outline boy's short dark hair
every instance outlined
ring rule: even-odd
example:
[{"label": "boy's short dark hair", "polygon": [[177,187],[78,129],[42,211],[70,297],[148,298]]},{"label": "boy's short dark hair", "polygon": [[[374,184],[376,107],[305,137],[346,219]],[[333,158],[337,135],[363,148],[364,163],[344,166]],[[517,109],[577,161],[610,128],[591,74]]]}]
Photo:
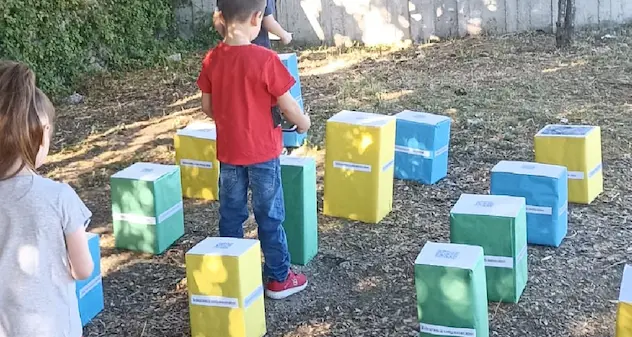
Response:
[{"label": "boy's short dark hair", "polygon": [[266,5],[266,0],[218,0],[217,3],[218,10],[222,12],[225,22],[243,22],[248,20],[251,16],[253,14],[257,12],[264,12]]}]

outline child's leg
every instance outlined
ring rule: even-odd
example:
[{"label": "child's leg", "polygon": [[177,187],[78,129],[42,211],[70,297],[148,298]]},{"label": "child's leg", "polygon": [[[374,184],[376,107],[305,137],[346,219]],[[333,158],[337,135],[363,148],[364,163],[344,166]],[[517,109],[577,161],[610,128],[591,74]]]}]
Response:
[{"label": "child's leg", "polygon": [[258,227],[259,238],[265,259],[264,273],[270,279],[266,284],[266,296],[275,299],[282,299],[301,291],[305,289],[308,283],[306,277],[301,274],[297,274],[290,270],[290,257],[288,252],[286,235],[282,225],[285,215],[283,192],[281,182],[281,171],[280,160],[277,158],[268,162],[250,166],[249,171],[250,184],[253,194],[253,208]]},{"label": "child's leg", "polygon": [[219,226],[220,237],[227,237],[244,238],[243,225],[249,216],[247,205],[248,177],[248,173],[247,168],[220,163],[219,198],[220,203],[219,212],[220,215]]},{"label": "child's leg", "polygon": [[254,215],[258,225],[258,236],[261,243],[265,260],[264,271],[265,276],[278,281],[284,281],[287,277],[290,265],[290,260],[285,231],[282,224],[285,219],[285,213],[283,195],[280,172],[280,162],[278,158],[271,161],[250,166],[249,171],[250,184],[252,191],[253,207]]}]

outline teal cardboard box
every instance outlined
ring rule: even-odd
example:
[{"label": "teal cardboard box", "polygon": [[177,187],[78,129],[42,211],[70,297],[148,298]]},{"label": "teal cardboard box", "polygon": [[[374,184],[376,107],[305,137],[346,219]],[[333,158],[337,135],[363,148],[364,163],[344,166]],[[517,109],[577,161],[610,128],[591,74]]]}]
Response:
[{"label": "teal cardboard box", "polygon": [[455,336],[489,337],[488,306],[484,259],[482,247],[477,246],[443,243],[427,242],[422,249],[415,262],[415,281],[420,332],[420,337]]},{"label": "teal cardboard box", "polygon": [[316,256],[318,249],[317,197],[316,190],[316,164],[314,159],[309,157],[281,156],[282,180],[286,215],[284,225],[287,237],[288,247],[292,264],[305,265]]},{"label": "teal cardboard box", "polygon": [[178,239],[184,234],[184,220],[181,181],[179,167],[174,165],[165,165],[149,163],[136,163],[113,175],[110,180],[111,190],[113,225],[116,248],[155,254],[161,254]]},{"label": "teal cardboard box", "polygon": [[450,238],[453,243],[465,244],[481,246],[484,250],[485,258],[488,297],[489,301],[516,303],[518,302],[526,286],[528,275],[527,252],[526,202],[524,197],[489,195],[462,194],[450,213]]}]

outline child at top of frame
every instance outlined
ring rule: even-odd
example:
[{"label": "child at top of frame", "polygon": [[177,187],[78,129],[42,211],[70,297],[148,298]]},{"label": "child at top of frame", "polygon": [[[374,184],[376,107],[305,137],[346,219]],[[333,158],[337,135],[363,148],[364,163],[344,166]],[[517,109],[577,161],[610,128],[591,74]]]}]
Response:
[{"label": "child at top of frame", "polygon": [[281,299],[303,290],[307,285],[306,277],[291,270],[286,235],[282,225],[285,218],[285,214],[281,176],[280,156],[283,148],[281,127],[276,123],[270,111],[271,107],[277,104],[287,120],[297,126],[297,132],[304,133],[311,125],[309,117],[303,113],[289,91],[296,82],[274,51],[250,43],[259,34],[266,0],[232,0],[219,2],[220,20],[226,24],[225,39],[205,55],[197,83],[202,93],[202,111],[215,121],[217,133],[216,147],[220,170],[219,194],[220,208],[219,232],[222,237],[243,237],[243,224],[249,218],[247,198],[249,186],[252,191],[253,210],[258,227],[258,236],[265,259],[264,273],[267,278],[265,294],[270,298]]},{"label": "child at top of frame", "polygon": [[0,336],[61,336],[78,337],[83,335],[75,289],[75,280],[88,278],[94,267],[88,247],[85,229],[91,217],[91,213],[70,186],[39,176],[36,170],[45,162],[53,132],[54,118],[54,108],[44,93],[35,86],[35,75],[26,65],[10,61],[0,61],[0,234],[0,284]]},{"label": "child at top of frame", "polygon": [[[279,37],[281,42],[285,45],[289,44],[292,40],[292,34],[286,31],[277,21],[274,16],[275,8],[275,0],[266,0],[266,6],[263,15],[260,31],[252,43],[266,48],[271,49],[271,43],[268,32],[269,32]],[[221,8],[221,1],[227,1],[225,0],[218,0],[216,10],[213,16],[214,27],[223,39],[226,34],[226,26],[224,22],[221,18],[221,11],[218,9]]]},{"label": "child at top of frame", "polygon": [[[292,34],[288,33],[276,20],[273,14],[275,11],[275,0],[266,0],[266,6],[263,15],[260,31],[252,43],[266,48],[271,50],[271,43],[268,32],[272,33],[279,37],[281,42],[285,45],[289,44],[292,39]],[[226,35],[226,25],[219,9],[222,1],[232,1],[230,0],[218,0],[216,10],[214,13],[213,20],[214,26],[223,39]],[[271,108],[271,113],[274,119],[274,123],[278,125],[282,125],[282,118],[280,108],[276,105]]]}]

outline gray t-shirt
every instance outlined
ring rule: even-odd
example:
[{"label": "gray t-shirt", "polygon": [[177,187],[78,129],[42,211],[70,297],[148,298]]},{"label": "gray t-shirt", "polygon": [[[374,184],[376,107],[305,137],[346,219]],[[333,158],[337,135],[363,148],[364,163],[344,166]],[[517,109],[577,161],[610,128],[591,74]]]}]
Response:
[{"label": "gray t-shirt", "polygon": [[0,181],[0,337],[79,337],[83,334],[79,315],[75,281],[71,275],[64,234],[72,233],[88,223],[92,215],[70,185],[60,183],[35,175],[21,175],[5,181]]}]

